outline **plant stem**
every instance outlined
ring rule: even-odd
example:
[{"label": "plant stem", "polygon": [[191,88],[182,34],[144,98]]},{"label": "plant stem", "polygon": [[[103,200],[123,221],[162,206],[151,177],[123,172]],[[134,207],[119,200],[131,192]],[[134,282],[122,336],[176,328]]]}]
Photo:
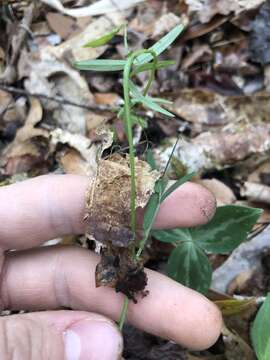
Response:
[{"label": "plant stem", "polygon": [[127,296],[124,297],[124,302],[123,306],[121,310],[121,313],[118,325],[119,326],[119,330],[122,331],[123,329],[123,327],[125,323],[127,312],[128,308],[129,300]]},{"label": "plant stem", "polygon": [[[129,159],[131,182],[131,193],[130,200],[131,218],[130,222],[131,230],[133,234],[134,238],[134,259],[139,259],[135,254],[136,223],[136,181],[135,158],[135,153],[134,149],[132,127],[131,110],[132,106],[130,98],[130,91],[129,84],[133,63],[138,56],[147,52],[151,53],[154,59],[154,65],[149,78],[148,82],[144,91],[144,96],[146,95],[154,79],[155,75],[155,66],[157,62],[157,58],[155,52],[151,50],[141,50],[131,54],[126,63],[123,74],[124,107],[125,116],[124,116],[126,128],[129,147]],[[124,302],[120,317],[119,324],[119,329],[122,330],[127,315],[128,305],[129,299],[125,296]]]}]

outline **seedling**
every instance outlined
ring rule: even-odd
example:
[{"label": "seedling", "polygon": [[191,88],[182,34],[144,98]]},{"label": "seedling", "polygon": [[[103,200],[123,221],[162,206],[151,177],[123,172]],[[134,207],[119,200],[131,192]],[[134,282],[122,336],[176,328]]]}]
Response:
[{"label": "seedling", "polygon": [[[165,198],[178,186],[190,177],[183,179],[171,188],[166,190],[167,182],[165,178],[165,171],[161,178],[156,182],[154,191],[148,203],[144,217],[143,230],[143,235],[138,247],[136,245],[136,182],[135,159],[135,151],[133,143],[133,125],[140,124],[140,119],[136,113],[136,109],[140,105],[169,117],[175,116],[162,107],[160,104],[168,102],[165,100],[151,97],[147,94],[155,78],[156,70],[171,65],[173,61],[158,61],[158,56],[168,48],[182,32],[184,27],[182,25],[178,25],[171,31],[149,49],[142,49],[131,53],[128,48],[127,35],[126,29],[124,40],[127,54],[125,60],[105,60],[107,59],[83,61],[75,63],[76,67],[81,70],[106,72],[104,71],[122,71],[123,75],[123,84],[124,106],[119,109],[118,116],[124,123],[129,146],[130,187],[130,208],[131,212],[130,224],[130,228],[133,234],[134,244],[132,248],[133,260],[139,264],[141,261],[141,256],[149,235],[160,205]],[[94,47],[103,45],[109,41],[123,28],[119,27],[106,34],[99,39],[89,42],[86,46]],[[150,73],[148,81],[144,89],[141,91],[133,81],[133,77],[140,73],[148,70]],[[121,316],[119,322],[120,329],[122,329],[126,317],[128,302],[128,296],[126,296]]]},{"label": "seedling", "polygon": [[[161,106],[168,100],[148,96],[149,90],[155,78],[156,70],[172,65],[172,61],[158,61],[158,56],[171,45],[184,29],[184,25],[178,25],[150,48],[129,52],[126,27],[124,26],[124,40],[126,51],[126,58],[122,60],[111,60],[103,59],[75,62],[76,69],[91,71],[110,72],[115,71],[122,72],[123,82],[124,106],[119,108],[118,118],[123,120],[129,146],[130,194],[130,214],[131,246],[122,251],[122,266],[126,266],[128,270],[133,269],[129,283],[116,281],[116,290],[121,291],[126,295],[119,322],[119,328],[122,329],[125,322],[129,299],[136,301],[135,296],[136,292],[142,292],[146,284],[146,276],[143,271],[141,257],[149,236],[161,203],[174,191],[185,182],[191,179],[195,174],[189,174],[177,181],[169,189],[166,174],[170,159],[164,172],[155,183],[154,190],[145,209],[141,238],[138,242],[136,223],[136,201],[137,197],[136,188],[136,166],[135,151],[133,141],[133,128],[135,124],[144,125],[137,113],[137,108],[141,106],[169,117],[175,116]],[[167,231],[154,231],[153,235],[161,241],[170,242],[175,246],[168,263],[168,274],[176,280],[201,292],[206,293],[210,285],[212,270],[204,251],[227,253],[237,246],[244,240],[260,214],[260,210],[233,206],[218,209],[217,214],[210,224],[196,229],[178,229]],[[100,38],[89,42],[85,45],[94,47],[104,45],[114,37],[123,27],[118,27]],[[136,75],[145,71],[149,72],[149,78],[145,87],[140,90],[133,80]],[[147,158],[153,169],[157,168],[149,152]],[[111,254],[105,260],[106,266],[112,258]],[[111,268],[113,273],[113,268],[110,263]]]}]

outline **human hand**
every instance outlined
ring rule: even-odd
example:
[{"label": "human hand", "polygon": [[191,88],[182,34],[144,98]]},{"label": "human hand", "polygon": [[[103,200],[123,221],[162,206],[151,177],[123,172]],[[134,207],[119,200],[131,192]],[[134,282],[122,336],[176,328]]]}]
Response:
[{"label": "human hand", "polygon": [[[0,265],[1,269],[0,306],[4,309],[37,311],[47,309],[51,310],[8,316],[0,318],[0,349],[1,359],[35,360],[40,359],[60,360],[115,359],[119,358],[123,346],[121,336],[116,327],[110,319],[118,320],[124,295],[115,293],[114,289],[102,287],[95,288],[94,272],[99,257],[86,249],[69,246],[53,246],[33,249],[48,240],[68,234],[79,234],[85,231],[83,222],[85,193],[88,182],[87,178],[73,175],[48,175],[0,188]],[[135,304],[129,303],[128,321],[140,329],[164,338],[172,340],[188,348],[201,349],[211,346],[219,335],[222,322],[219,310],[203,296],[154,271],[147,270],[149,295]],[[207,222],[215,210],[215,202],[212,195],[205,189],[193,183],[186,183],[173,193],[162,205],[156,220],[155,227],[162,228],[195,226]],[[67,307],[74,310],[55,310]]]}]

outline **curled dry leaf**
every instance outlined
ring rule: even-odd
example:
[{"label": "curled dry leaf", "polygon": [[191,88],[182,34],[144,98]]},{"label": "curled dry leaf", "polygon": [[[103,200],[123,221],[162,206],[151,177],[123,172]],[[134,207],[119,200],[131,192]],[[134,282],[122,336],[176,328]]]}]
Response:
[{"label": "curled dry leaf", "polygon": [[[43,94],[50,97],[60,96],[64,99],[80,104],[88,104],[93,102],[93,97],[88,87],[86,80],[75,70],[65,62],[51,53],[50,48],[46,48],[40,52],[37,56],[26,54],[20,57],[19,68],[20,78],[26,78],[25,85],[25,89],[33,93]],[[86,123],[89,113],[86,109],[62,104],[57,104],[51,101],[42,101],[45,110],[53,111],[52,116],[57,124],[64,129],[74,133],[85,134],[86,128]]]},{"label": "curled dry leaf", "polygon": [[261,202],[266,204],[270,204],[270,186],[267,186],[259,183],[249,182],[245,182],[241,189],[241,196],[247,197],[249,199],[248,200],[252,201]]},{"label": "curled dry leaf", "polygon": [[1,161],[3,166],[5,166],[7,174],[12,175],[18,172],[22,172],[30,170],[38,161],[43,158],[44,154],[41,153],[41,149],[38,143],[33,141],[35,138],[40,137],[46,139],[49,137],[48,131],[35,127],[41,120],[43,115],[43,111],[40,103],[38,99],[33,99],[31,102],[31,107],[24,126],[17,131],[16,136],[12,143],[6,147],[4,152],[3,152]]},{"label": "curled dry leaf", "polygon": [[210,191],[212,192],[215,197],[217,202],[217,206],[219,206],[228,205],[233,203],[237,200],[232,190],[225,184],[219,180],[214,178],[212,179],[204,179],[196,181],[198,183],[202,185]]},{"label": "curled dry leaf", "polygon": [[69,60],[76,61],[81,61],[85,60],[94,59],[102,55],[107,48],[107,45],[102,46],[93,48],[89,47],[84,48],[84,45],[90,41],[98,38],[106,33],[111,31],[116,26],[120,25],[122,19],[118,17],[111,18],[107,16],[103,16],[92,22],[81,32],[70,39],[62,43],[58,46],[50,49],[51,52],[55,54],[57,58],[67,56]]},{"label": "curled dry leaf", "polygon": [[213,289],[224,293],[227,291],[229,285],[232,281],[237,276],[245,271],[249,271],[250,269],[261,270],[261,254],[264,248],[269,247],[269,243],[270,225],[264,231],[259,234],[249,241],[243,243],[236,249],[232,253],[226,261],[217,269],[213,272],[212,287]]},{"label": "curled dry leaf", "polygon": [[[86,198],[86,213],[85,220],[87,223],[87,234],[93,239],[102,245],[101,260],[96,269],[96,286],[105,285],[115,287],[116,291],[120,291],[135,301],[135,294],[144,290],[147,282],[146,275],[143,270],[143,264],[135,259],[133,254],[140,231],[139,229],[135,239],[130,227],[130,219],[131,215],[130,204],[130,171],[128,158],[124,158],[119,155],[113,155],[108,159],[99,161],[95,176],[91,178]],[[146,162],[136,159],[136,208],[143,208],[147,203],[154,189],[155,183],[159,176],[158,172],[152,170]]]},{"label": "curled dry leaf", "polygon": [[[104,126],[100,126],[95,131],[97,139],[94,141],[80,134],[74,134],[58,128],[50,132],[51,141],[50,144],[51,148],[51,152],[55,151],[57,144],[67,144],[73,151],[67,157],[67,153],[62,160],[59,156],[59,161],[66,173],[75,173],[79,175],[86,175],[91,177],[91,178],[95,176],[97,169],[97,161],[104,150],[110,147],[113,141],[113,133]],[[74,164],[70,163],[74,161]]]}]

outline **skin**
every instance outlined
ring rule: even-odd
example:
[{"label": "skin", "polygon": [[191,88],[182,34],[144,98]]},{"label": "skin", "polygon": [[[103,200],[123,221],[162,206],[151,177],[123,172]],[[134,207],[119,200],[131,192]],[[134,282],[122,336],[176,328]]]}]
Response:
[{"label": "skin", "polygon": [[[22,360],[28,360],[36,358],[61,360],[65,358],[63,335],[70,327],[82,332],[84,322],[96,320],[111,327],[116,332],[114,326],[109,319],[118,320],[124,295],[115,293],[113,289],[103,287],[95,288],[94,273],[98,257],[87,250],[73,246],[37,247],[46,241],[68,234],[80,234],[84,232],[84,198],[87,185],[87,178],[73,175],[47,175],[16,184],[0,188],[0,263],[1,269],[0,302],[1,308],[22,309],[33,311],[47,309],[52,311],[37,312],[24,315],[9,316],[0,319],[0,354],[6,354],[7,358],[15,359],[17,350]],[[204,349],[210,347],[217,339],[220,333],[222,322],[220,313],[216,306],[201,295],[154,271],[147,270],[149,295],[136,304],[130,303],[128,313],[128,321],[137,327],[148,332],[173,341],[191,349]],[[199,185],[191,183],[186,183],[168,197],[162,205],[156,220],[155,228],[168,228],[194,226],[209,222],[215,211],[215,199],[211,193]],[[118,355],[104,358],[117,358],[121,353],[122,341],[118,333]],[[55,311],[64,307],[70,308],[75,311]],[[88,355],[92,351],[97,354],[101,349],[88,349]],[[81,354],[78,359],[95,359]]]}]

